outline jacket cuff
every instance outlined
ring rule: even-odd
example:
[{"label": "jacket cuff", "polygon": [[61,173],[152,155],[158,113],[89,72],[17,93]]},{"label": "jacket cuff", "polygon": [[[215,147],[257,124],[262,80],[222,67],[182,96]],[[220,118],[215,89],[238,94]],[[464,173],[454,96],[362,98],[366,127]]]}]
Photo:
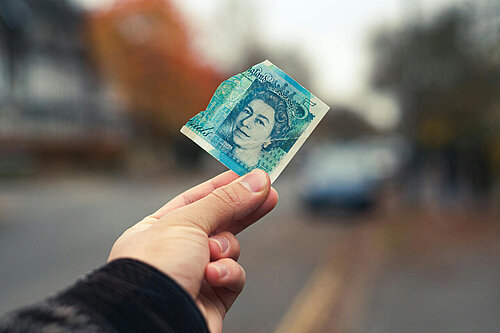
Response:
[{"label": "jacket cuff", "polygon": [[90,274],[70,288],[57,296],[57,301],[64,304],[77,306],[92,318],[94,322],[105,322],[112,331],[127,332],[208,332],[207,325],[200,311],[189,294],[172,279],[155,268],[142,262],[131,259],[120,259],[111,262]]}]

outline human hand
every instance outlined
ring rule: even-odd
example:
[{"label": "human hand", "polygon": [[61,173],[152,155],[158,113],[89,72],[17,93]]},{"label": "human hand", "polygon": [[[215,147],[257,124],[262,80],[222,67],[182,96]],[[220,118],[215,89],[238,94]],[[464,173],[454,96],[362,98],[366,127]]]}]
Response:
[{"label": "human hand", "polygon": [[193,298],[205,317],[211,332],[222,332],[222,319],[243,288],[245,277],[244,269],[236,262],[240,249],[235,235],[265,215],[274,208],[278,200],[277,192],[271,187],[268,175],[263,170],[255,170],[245,176],[239,177],[232,171],[226,172],[179,195],[154,213],[127,230],[113,245],[108,261],[123,258],[133,258],[151,265],[167,274],[183,287]]}]

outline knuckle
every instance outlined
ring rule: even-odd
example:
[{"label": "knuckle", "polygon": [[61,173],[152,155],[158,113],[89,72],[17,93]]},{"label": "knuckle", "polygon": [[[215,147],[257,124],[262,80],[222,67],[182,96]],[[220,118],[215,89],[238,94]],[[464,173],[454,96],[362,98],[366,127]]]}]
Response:
[{"label": "knuckle", "polygon": [[232,247],[237,247],[239,250],[240,245],[239,241],[234,234],[228,231],[224,231],[218,234],[218,235],[222,237],[226,238]]},{"label": "knuckle", "polygon": [[231,256],[236,260],[238,260],[240,255],[240,245],[239,241],[235,240],[237,241],[231,244]]},{"label": "knuckle", "polygon": [[241,193],[232,186],[225,186],[217,189],[213,192],[212,192],[215,197],[225,206],[228,208],[234,208],[240,206],[242,203],[242,198]]},{"label": "knuckle", "polygon": [[245,285],[246,281],[246,273],[243,267],[239,266],[238,280],[237,285],[237,291],[242,291]]},{"label": "knuckle", "polygon": [[227,240],[229,248],[229,252],[228,253],[224,255],[236,261],[238,260],[240,253],[240,243],[238,239],[232,233],[227,231],[223,231],[214,235],[214,236],[221,237],[225,238]]},{"label": "knuckle", "polygon": [[241,267],[241,278],[242,284],[244,287],[244,285],[246,281],[246,272],[243,267],[239,266]]}]

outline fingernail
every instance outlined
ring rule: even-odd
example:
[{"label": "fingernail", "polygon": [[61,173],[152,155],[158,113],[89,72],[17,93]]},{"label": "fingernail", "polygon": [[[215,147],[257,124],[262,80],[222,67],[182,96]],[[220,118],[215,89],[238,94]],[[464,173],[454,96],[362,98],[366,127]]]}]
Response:
[{"label": "fingernail", "polygon": [[219,273],[220,278],[223,278],[229,274],[229,271],[225,265],[217,263],[215,263],[215,266]]},{"label": "fingernail", "polygon": [[217,242],[217,243],[221,249],[221,252],[224,253],[226,252],[229,246],[228,240],[226,238],[218,236],[214,236],[216,237],[212,237],[211,239]]},{"label": "fingernail", "polygon": [[251,172],[243,177],[240,181],[241,185],[251,192],[259,192],[263,190],[266,184],[267,180],[266,174],[262,170],[256,169]]}]

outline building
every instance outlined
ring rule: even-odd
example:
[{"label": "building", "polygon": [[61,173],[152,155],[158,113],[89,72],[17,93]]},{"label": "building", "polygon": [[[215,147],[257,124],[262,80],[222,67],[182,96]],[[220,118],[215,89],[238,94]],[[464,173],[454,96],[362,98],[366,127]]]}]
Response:
[{"label": "building", "polygon": [[28,154],[30,161],[49,162],[53,159],[79,157],[77,158],[95,157],[112,160],[123,152],[129,133],[126,119],[121,110],[121,104],[109,88],[98,77],[90,62],[86,48],[82,27],[85,14],[82,9],[67,0],[0,0],[0,169],[19,164],[16,160],[25,161]]}]

